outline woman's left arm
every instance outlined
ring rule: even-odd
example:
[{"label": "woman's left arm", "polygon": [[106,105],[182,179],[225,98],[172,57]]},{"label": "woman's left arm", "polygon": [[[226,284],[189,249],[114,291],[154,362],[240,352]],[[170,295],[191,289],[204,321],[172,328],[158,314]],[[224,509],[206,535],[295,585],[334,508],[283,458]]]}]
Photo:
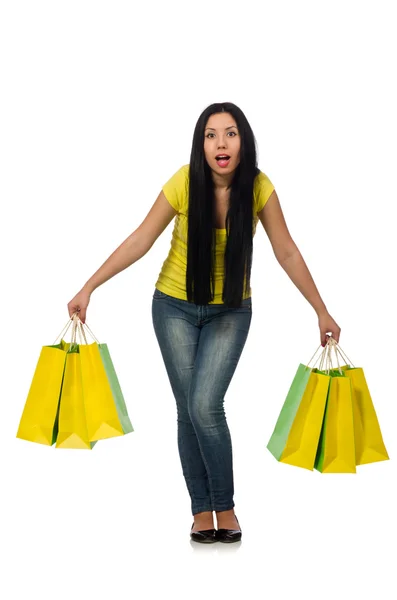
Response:
[{"label": "woman's left arm", "polygon": [[287,227],[276,191],[274,190],[263,208],[258,214],[258,216],[268,236],[275,255],[279,263],[295,285],[311,305],[317,313],[320,332],[321,343],[324,347],[328,339],[327,332],[331,333],[333,338],[339,343],[341,329],[328,312],[326,307],[321,297],[305,262],[298,248],[292,238]]}]

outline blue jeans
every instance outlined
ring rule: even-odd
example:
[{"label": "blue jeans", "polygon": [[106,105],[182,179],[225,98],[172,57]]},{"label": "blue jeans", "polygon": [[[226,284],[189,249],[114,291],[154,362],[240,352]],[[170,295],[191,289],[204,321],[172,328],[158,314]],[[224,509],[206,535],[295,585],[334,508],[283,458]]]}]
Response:
[{"label": "blue jeans", "polygon": [[231,438],[224,410],[224,397],[236,368],[247,338],[252,317],[252,298],[244,299],[240,308],[228,308],[223,304],[198,305],[168,295],[155,289],[152,302],[152,316],[154,328],[177,407],[178,448],[184,477],[191,500],[192,514],[207,511],[224,511],[234,508],[234,492]]}]

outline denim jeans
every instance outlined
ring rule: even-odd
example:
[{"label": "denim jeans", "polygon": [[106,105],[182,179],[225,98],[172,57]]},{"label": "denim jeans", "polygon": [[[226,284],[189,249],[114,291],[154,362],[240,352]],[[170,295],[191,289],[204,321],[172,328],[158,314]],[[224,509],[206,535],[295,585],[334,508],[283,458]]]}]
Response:
[{"label": "denim jeans", "polygon": [[182,470],[190,497],[192,514],[207,511],[222,511],[234,508],[234,493],[232,447],[231,438],[224,410],[224,397],[236,368],[247,338],[252,317],[252,305],[251,298],[243,300],[240,308],[228,308],[223,304],[198,305],[168,295],[155,289],[152,301],[152,317],[155,332],[177,407],[177,440]]}]

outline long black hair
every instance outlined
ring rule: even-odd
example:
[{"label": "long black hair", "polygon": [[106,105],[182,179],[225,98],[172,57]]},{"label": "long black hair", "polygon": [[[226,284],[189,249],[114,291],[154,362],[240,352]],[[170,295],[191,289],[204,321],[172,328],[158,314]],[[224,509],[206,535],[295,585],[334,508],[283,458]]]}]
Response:
[{"label": "long black hair", "polygon": [[188,222],[186,289],[188,301],[203,305],[207,304],[214,299],[215,282],[214,277],[215,249],[216,232],[213,226],[215,205],[214,184],[211,175],[211,170],[204,155],[204,135],[207,122],[211,115],[223,112],[231,113],[235,120],[240,134],[240,161],[234,173],[230,194],[229,208],[226,218],[226,233],[227,237],[224,261],[224,278],[222,300],[230,308],[241,306],[244,293],[250,289],[253,243],[253,193],[255,176],[260,172],[257,165],[256,141],[250,125],[244,113],[233,102],[213,103],[203,111],[196,124],[194,132],[190,160]]}]

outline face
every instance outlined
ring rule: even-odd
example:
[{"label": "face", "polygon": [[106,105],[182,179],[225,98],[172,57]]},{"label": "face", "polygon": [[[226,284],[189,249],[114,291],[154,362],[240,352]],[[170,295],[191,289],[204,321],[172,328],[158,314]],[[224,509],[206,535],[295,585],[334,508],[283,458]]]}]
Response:
[{"label": "face", "polygon": [[[219,113],[211,115],[208,120],[205,129],[204,136],[204,151],[207,162],[211,169],[219,174],[230,174],[236,169],[240,161],[240,136],[235,119],[228,113]],[[217,161],[216,156],[220,154],[227,154],[230,158],[227,162]]]}]

